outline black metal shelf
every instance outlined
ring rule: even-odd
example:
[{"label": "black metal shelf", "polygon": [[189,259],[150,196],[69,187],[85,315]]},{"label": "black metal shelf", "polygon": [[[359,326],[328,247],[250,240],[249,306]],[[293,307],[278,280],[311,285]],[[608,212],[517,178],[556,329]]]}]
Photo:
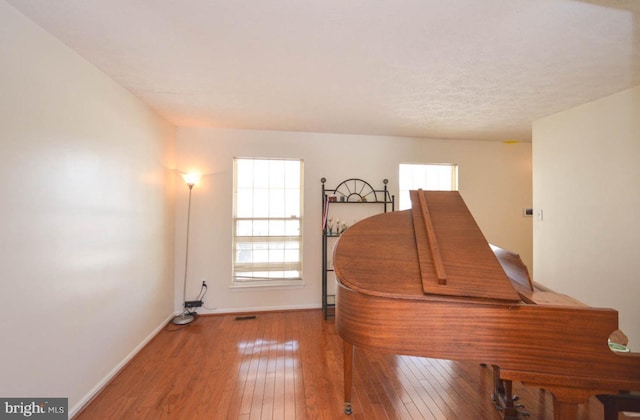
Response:
[{"label": "black metal shelf", "polygon": [[328,238],[336,238],[340,237],[342,232],[338,233],[330,233],[327,225],[330,207],[337,204],[355,204],[382,205],[385,213],[389,210],[389,206],[391,211],[395,211],[395,197],[389,193],[387,188],[388,180],[383,180],[383,189],[374,189],[370,183],[359,178],[350,178],[345,180],[338,184],[336,188],[330,189],[325,186],[326,178],[321,178],[322,188],[322,306],[325,319],[335,315],[335,295],[328,295],[327,278],[327,272],[334,272],[333,268],[329,268],[328,263]]}]

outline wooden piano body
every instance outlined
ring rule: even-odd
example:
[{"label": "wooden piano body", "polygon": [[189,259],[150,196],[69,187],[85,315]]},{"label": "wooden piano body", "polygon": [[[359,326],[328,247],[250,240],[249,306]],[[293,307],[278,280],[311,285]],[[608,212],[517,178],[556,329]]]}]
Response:
[{"label": "wooden piano body", "polygon": [[336,327],[344,342],[345,411],[350,412],[353,345],[390,353],[456,360],[468,360],[499,366],[500,379],[515,380],[550,391],[554,397],[554,418],[559,419],[576,419],[578,406],[597,393],[616,393],[621,390],[640,390],[640,353],[613,353],[608,346],[608,336],[618,329],[618,315],[616,310],[587,307],[568,297],[533,286],[522,263],[510,253],[499,249],[491,250],[458,192],[412,191],[413,210],[377,215],[357,223],[343,234],[334,249],[334,267],[338,281],[336,297]]}]

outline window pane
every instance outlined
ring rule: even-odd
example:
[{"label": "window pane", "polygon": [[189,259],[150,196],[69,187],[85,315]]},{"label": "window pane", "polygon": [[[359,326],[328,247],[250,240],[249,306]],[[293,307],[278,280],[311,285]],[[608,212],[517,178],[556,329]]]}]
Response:
[{"label": "window pane", "polygon": [[300,234],[300,221],[297,219],[289,219],[291,220],[286,220],[285,225],[286,226],[285,233],[286,236],[296,236]]},{"label": "window pane", "polygon": [[273,236],[285,236],[285,221],[280,219],[281,220],[270,220],[269,223],[269,234]]},{"label": "window pane", "polygon": [[418,189],[431,190],[457,190],[457,165],[453,164],[400,164],[399,171],[399,210],[409,209],[411,206],[409,191]]},{"label": "window pane", "polygon": [[250,262],[252,259],[252,254],[251,245],[249,244],[238,244],[237,247],[235,255],[236,255],[235,260],[237,262]]},{"label": "window pane", "polygon": [[253,188],[253,162],[250,160],[236,160],[236,184],[238,188]]},{"label": "window pane", "polygon": [[283,189],[278,189],[274,190],[271,190],[269,198],[269,217],[285,217],[285,194]]},{"label": "window pane", "polygon": [[269,255],[269,261],[284,261],[284,250],[282,249],[271,249]]},{"label": "window pane", "polygon": [[300,191],[300,183],[301,167],[300,162],[292,161],[286,161],[285,164],[285,168],[286,176],[285,180],[286,188]]},{"label": "window pane", "polygon": [[268,262],[269,260],[268,258],[269,254],[268,250],[254,250],[253,255],[253,262],[259,263],[260,262]]},{"label": "window pane", "polygon": [[255,220],[254,223],[253,236],[268,236],[269,234],[269,221],[267,220]]},{"label": "window pane", "polygon": [[295,262],[299,261],[299,251],[297,250],[285,250],[284,253],[284,261],[291,262]]},{"label": "window pane", "polygon": [[301,212],[300,191],[298,190],[288,190],[285,199],[285,217],[301,217]]},{"label": "window pane", "polygon": [[253,196],[253,217],[269,217],[269,189],[255,189]]},{"label": "window pane", "polygon": [[236,236],[252,236],[253,232],[253,221],[251,220],[238,220],[236,224]]},{"label": "window pane", "polygon": [[253,191],[244,189],[237,191],[236,196],[236,207],[235,205],[236,213],[236,217],[240,217],[245,218],[253,216]]},{"label": "window pane", "polygon": [[284,162],[280,161],[270,161],[269,176],[269,185],[271,189],[284,189],[285,180],[285,170],[284,172],[285,167]]}]

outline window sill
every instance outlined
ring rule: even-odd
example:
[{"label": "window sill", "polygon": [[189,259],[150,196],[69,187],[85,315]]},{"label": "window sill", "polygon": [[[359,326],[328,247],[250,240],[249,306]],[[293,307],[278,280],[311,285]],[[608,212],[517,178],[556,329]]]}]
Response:
[{"label": "window sill", "polygon": [[272,290],[285,289],[294,289],[301,288],[305,286],[304,282],[302,280],[298,281],[290,281],[286,282],[280,281],[267,281],[251,282],[247,282],[240,284],[231,284],[229,289],[233,291],[240,291],[261,290],[268,289]]}]

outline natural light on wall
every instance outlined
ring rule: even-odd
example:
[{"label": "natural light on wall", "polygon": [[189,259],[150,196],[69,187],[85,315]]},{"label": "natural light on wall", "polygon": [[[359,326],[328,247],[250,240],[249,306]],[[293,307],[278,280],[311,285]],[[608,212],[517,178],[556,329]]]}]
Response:
[{"label": "natural light on wall", "polygon": [[429,190],[441,190],[449,191],[458,189],[457,174],[457,165],[453,164],[399,164],[399,210],[403,210],[411,208],[411,203],[409,195],[409,191],[418,189]]}]

